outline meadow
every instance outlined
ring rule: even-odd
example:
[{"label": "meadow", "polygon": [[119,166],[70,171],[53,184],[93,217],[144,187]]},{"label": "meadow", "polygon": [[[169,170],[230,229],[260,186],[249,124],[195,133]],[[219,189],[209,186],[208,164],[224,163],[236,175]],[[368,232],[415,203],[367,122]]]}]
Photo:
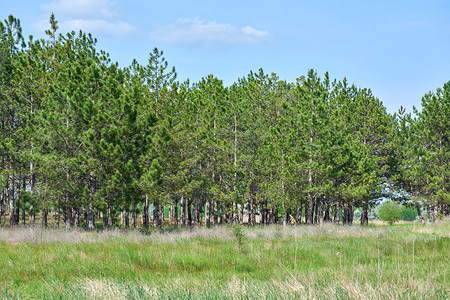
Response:
[{"label": "meadow", "polygon": [[179,298],[186,299],[252,299],[447,299],[449,294],[450,223],[448,219],[430,224],[371,225],[367,227],[326,224],[322,226],[296,226],[236,227],[196,228],[192,230],[184,228],[169,228],[144,234],[138,231],[113,230],[97,232],[88,232],[80,230],[46,229],[25,227],[0,229],[0,297],[20,299],[40,298],[45,299],[165,299]]}]

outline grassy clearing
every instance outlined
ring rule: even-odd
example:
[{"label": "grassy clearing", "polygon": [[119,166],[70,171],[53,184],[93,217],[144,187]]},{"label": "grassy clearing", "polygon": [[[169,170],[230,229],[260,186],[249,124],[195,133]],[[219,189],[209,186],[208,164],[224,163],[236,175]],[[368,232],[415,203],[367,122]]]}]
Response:
[{"label": "grassy clearing", "polygon": [[362,228],[358,226],[348,227],[328,225],[319,227],[270,227],[245,229],[242,246],[238,245],[231,229],[223,227],[211,229],[177,230],[146,235],[132,231],[110,231],[91,233],[81,231],[49,230],[23,228],[0,230],[0,294],[7,298],[100,298],[120,299],[127,298],[142,299],[193,298],[197,299],[218,298],[343,299],[447,299],[449,292],[450,222],[444,221],[434,224],[408,224]]}]

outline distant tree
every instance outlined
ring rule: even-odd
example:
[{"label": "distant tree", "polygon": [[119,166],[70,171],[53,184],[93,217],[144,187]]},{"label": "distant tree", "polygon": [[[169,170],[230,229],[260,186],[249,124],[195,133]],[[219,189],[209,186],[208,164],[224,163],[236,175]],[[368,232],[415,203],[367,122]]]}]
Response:
[{"label": "distant tree", "polygon": [[402,216],[402,220],[407,221],[414,221],[418,215],[417,210],[414,208],[406,206],[402,206],[402,210],[401,214]]},{"label": "distant tree", "polygon": [[402,208],[399,204],[389,201],[388,202],[384,202],[381,206],[378,211],[378,214],[381,220],[388,222],[391,225],[395,222],[399,221],[402,217]]}]

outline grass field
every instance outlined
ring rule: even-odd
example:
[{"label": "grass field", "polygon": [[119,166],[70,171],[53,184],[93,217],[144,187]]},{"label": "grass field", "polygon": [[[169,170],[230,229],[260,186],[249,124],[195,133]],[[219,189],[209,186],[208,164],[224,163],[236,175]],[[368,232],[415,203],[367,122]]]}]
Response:
[{"label": "grass field", "polygon": [[244,228],[241,242],[235,237],[240,233],[224,226],[212,229],[200,228],[195,230],[177,229],[145,235],[136,231],[108,231],[92,233],[82,231],[48,230],[26,228],[0,229],[0,297],[25,299],[29,298],[62,299],[66,298],[105,299],[161,299],[176,298],[199,299],[221,298],[292,299],[448,299],[449,292],[450,222],[446,220],[431,224],[403,224],[391,226],[351,227],[329,225],[309,227],[284,227]]}]

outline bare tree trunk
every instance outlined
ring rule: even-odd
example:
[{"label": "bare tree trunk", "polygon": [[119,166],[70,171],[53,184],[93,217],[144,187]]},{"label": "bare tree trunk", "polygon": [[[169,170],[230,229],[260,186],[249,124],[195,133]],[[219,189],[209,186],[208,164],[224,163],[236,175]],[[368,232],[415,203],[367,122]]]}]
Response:
[{"label": "bare tree trunk", "polygon": [[213,216],[212,221],[212,225],[215,226],[218,224],[218,206],[217,199],[216,201],[213,197],[212,204],[212,214]]},{"label": "bare tree trunk", "polygon": [[153,226],[155,227],[159,227],[160,225],[160,216],[159,201],[155,199],[154,198],[153,205]]},{"label": "bare tree trunk", "polygon": [[113,209],[111,204],[109,204],[108,207],[108,226],[111,227],[112,227],[114,222],[113,221]]},{"label": "bare tree trunk", "polygon": [[416,202],[415,206],[418,213],[418,215],[422,223],[425,223],[425,221],[422,215],[420,207]]},{"label": "bare tree trunk", "polygon": [[22,221],[22,225],[26,225],[26,205],[24,201],[21,202],[23,202],[22,204],[21,215]]},{"label": "bare tree trunk", "polygon": [[313,206],[314,200],[311,195],[310,197],[309,195],[306,209],[306,223],[307,225],[311,225],[313,222]]},{"label": "bare tree trunk", "polygon": [[340,219],[339,214],[340,216],[339,212],[339,208],[338,201],[335,200],[333,207],[334,211],[333,212],[333,221],[335,224],[339,224],[339,217]]},{"label": "bare tree trunk", "polygon": [[226,206],[225,202],[223,202],[221,203],[220,218],[220,224],[226,224],[227,222],[226,215],[227,217],[226,210]]},{"label": "bare tree trunk", "polygon": [[244,204],[242,203],[241,205],[240,203],[239,219],[239,224],[242,225],[244,224]]},{"label": "bare tree trunk", "polygon": [[434,223],[437,219],[438,215],[438,205],[436,204],[437,205],[433,205],[432,208],[432,220]]},{"label": "bare tree trunk", "polygon": [[206,227],[210,227],[210,199],[207,199],[205,205],[205,225]]},{"label": "bare tree trunk", "polygon": [[13,178],[11,175],[7,183],[7,187],[9,183],[9,188],[7,188],[7,197],[9,201],[9,211],[10,225],[15,225],[15,208],[14,189],[14,185]]},{"label": "bare tree trunk", "polygon": [[253,196],[252,185],[250,187],[249,199],[248,200],[248,215],[249,213],[248,220],[248,225],[252,226],[256,224],[255,211],[255,205]]},{"label": "bare tree trunk", "polygon": [[353,223],[354,205],[355,201],[353,199],[352,201],[349,205],[348,212],[348,221],[349,225],[352,225]]},{"label": "bare tree trunk", "polygon": [[313,203],[314,207],[313,212],[314,216],[313,214],[313,221],[314,219],[313,223],[315,224],[318,224],[319,220],[318,220],[319,204],[319,200],[317,197]]},{"label": "bare tree trunk", "polygon": [[319,225],[322,225],[324,222],[324,200],[323,198],[317,201],[319,202],[317,204],[318,208],[318,221]]},{"label": "bare tree trunk", "polygon": [[136,203],[134,200],[132,203],[131,220],[131,226],[134,228],[136,228],[137,224],[136,225],[137,221],[136,204]]},{"label": "bare tree trunk", "polygon": [[282,203],[282,212],[283,216],[282,219],[282,223],[283,227],[286,227],[288,222],[289,214],[287,211],[286,206],[284,200]]},{"label": "bare tree trunk", "polygon": [[[172,225],[173,223],[173,203],[171,203],[169,202],[168,206],[169,220],[169,224]],[[170,200],[170,196],[169,199],[167,200]]]},{"label": "bare tree trunk", "polygon": [[368,200],[363,199],[365,200],[362,201],[361,214],[361,226],[365,226],[368,225]]},{"label": "bare tree trunk", "polygon": [[141,202],[140,207],[140,215],[141,223],[143,226],[144,222],[144,202]]},{"label": "bare tree trunk", "polygon": [[42,210],[41,217],[41,226],[43,227],[47,227],[48,224],[47,219],[48,213],[47,208],[43,208]]},{"label": "bare tree trunk", "polygon": [[67,206],[65,212],[65,225],[66,229],[70,229],[72,225],[72,208]]},{"label": "bare tree trunk", "polygon": [[187,222],[186,226],[190,226],[192,222],[192,198],[188,198],[186,199],[187,205],[187,210],[186,212]]},{"label": "bare tree trunk", "polygon": [[265,220],[266,212],[264,206],[264,201],[260,201],[260,226],[263,226],[265,224]]},{"label": "bare tree trunk", "polygon": [[[164,203],[161,203],[159,206],[159,218],[158,223],[159,221],[159,226],[162,226],[162,224],[165,220],[165,207]],[[158,202],[159,204],[159,201]]]},{"label": "bare tree trunk", "polygon": [[181,225],[185,226],[186,224],[186,201],[184,195],[181,196],[181,200],[180,207],[181,205],[180,213],[180,217]]},{"label": "bare tree trunk", "polygon": [[174,224],[177,225],[178,225],[178,198],[176,197],[174,197],[173,202],[173,210]]},{"label": "bare tree trunk", "polygon": [[271,224],[275,224],[277,223],[278,209],[277,205],[273,204],[272,208],[271,209]]},{"label": "bare tree trunk", "polygon": [[301,225],[302,221],[302,212],[303,214],[302,209],[303,211],[302,203],[300,200],[297,208],[295,212],[295,218],[296,224]]},{"label": "bare tree trunk", "polygon": [[148,196],[146,193],[145,198],[143,210],[143,227],[146,229],[150,228],[149,227],[149,201]]},{"label": "bare tree trunk", "polygon": [[96,190],[96,180],[95,180],[93,172],[91,170],[90,175],[90,194],[88,206],[87,210],[88,224],[88,230],[94,230],[95,228],[94,220],[93,207],[93,200]]},{"label": "bare tree trunk", "polygon": [[195,199],[196,200],[192,201],[193,203],[193,207],[192,211],[191,220],[190,224],[191,228],[194,228],[197,215],[197,207],[198,203],[196,202],[199,200]]},{"label": "bare tree trunk", "polygon": [[80,223],[80,210],[79,208],[75,208],[73,211],[74,217],[74,225],[75,227],[79,227]]},{"label": "bare tree trunk", "polygon": [[331,222],[330,211],[330,202],[328,198],[324,200],[324,206],[325,204],[324,213],[324,221],[327,222]]},{"label": "bare tree trunk", "polygon": [[35,176],[33,172],[34,166],[32,161],[30,164],[30,193],[31,197],[30,202],[30,211],[29,215],[30,221],[30,225],[33,226],[35,225],[35,218],[34,199],[34,192],[35,180]]},{"label": "bare tree trunk", "polygon": [[0,225],[4,226],[5,214],[5,207],[4,203],[5,197],[5,192],[3,189],[0,194]]},{"label": "bare tree trunk", "polygon": [[343,207],[343,225],[347,225],[348,223],[348,202],[344,202]]}]

